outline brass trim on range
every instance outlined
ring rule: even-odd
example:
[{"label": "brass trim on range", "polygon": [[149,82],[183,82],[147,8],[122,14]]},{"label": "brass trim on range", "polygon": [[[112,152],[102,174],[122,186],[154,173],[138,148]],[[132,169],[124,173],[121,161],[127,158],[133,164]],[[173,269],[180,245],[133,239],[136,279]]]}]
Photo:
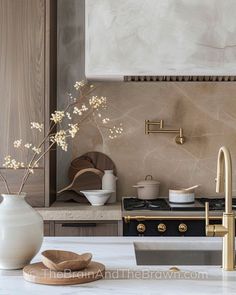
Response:
[{"label": "brass trim on range", "polygon": [[[174,215],[176,216],[125,216],[123,217],[125,222],[125,223],[129,223],[132,220],[140,221],[149,220],[203,220],[206,218],[203,216],[180,216]],[[222,218],[222,216],[211,216],[210,219],[213,220],[221,220]]]}]

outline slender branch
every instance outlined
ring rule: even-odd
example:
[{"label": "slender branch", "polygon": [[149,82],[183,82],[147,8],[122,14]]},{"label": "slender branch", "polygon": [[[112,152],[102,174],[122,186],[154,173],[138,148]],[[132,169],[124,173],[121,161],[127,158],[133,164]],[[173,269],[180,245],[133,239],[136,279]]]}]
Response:
[{"label": "slender branch", "polygon": [[7,191],[8,194],[10,194],[10,190],[7,182],[5,178],[2,174],[3,173],[0,173],[0,177],[3,181],[5,185],[5,187]]},{"label": "slender branch", "polygon": [[40,158],[43,158],[46,153],[49,152],[49,151],[51,148],[55,143],[54,141],[43,153],[34,163],[33,166],[29,166],[27,170],[27,173],[23,180],[19,190],[18,195],[20,195],[22,191],[27,180],[31,173],[30,174],[30,169],[34,169],[35,165],[42,159]]},{"label": "slender branch", "polygon": [[[20,194],[21,193],[24,186],[30,174],[30,169],[35,166],[38,162],[50,149],[53,145],[54,143],[50,145],[49,146],[42,154],[34,163],[32,167],[33,160],[34,161],[38,154],[37,152],[34,153],[28,165],[24,175],[22,179],[21,185],[18,194]],[[69,104],[65,107],[64,112],[65,112],[71,107],[74,105],[78,104],[78,100],[82,100],[85,98],[97,88],[95,88],[93,87],[92,89],[83,94],[81,90],[79,91],[80,93],[80,97],[75,101],[71,103],[67,103]],[[37,147],[37,149],[41,148],[46,141],[50,135],[53,129],[56,127],[57,123],[53,122],[55,123],[50,123],[48,132],[47,133]],[[80,123],[84,121],[88,116],[89,114],[83,118]]]}]

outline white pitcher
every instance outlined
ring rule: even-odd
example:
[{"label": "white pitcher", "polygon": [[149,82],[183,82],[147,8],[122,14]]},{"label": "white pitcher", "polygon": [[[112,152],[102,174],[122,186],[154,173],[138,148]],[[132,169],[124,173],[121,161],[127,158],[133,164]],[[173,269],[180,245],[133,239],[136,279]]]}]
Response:
[{"label": "white pitcher", "polygon": [[106,190],[110,190],[114,191],[108,201],[108,203],[115,203],[116,201],[116,182],[118,178],[113,174],[113,170],[104,170],[104,174],[102,180],[102,189]]},{"label": "white pitcher", "polygon": [[18,195],[2,194],[3,200],[0,204],[0,269],[20,269],[29,264],[33,257],[37,254],[41,247],[43,239],[43,220],[40,214],[25,201],[25,194]]}]

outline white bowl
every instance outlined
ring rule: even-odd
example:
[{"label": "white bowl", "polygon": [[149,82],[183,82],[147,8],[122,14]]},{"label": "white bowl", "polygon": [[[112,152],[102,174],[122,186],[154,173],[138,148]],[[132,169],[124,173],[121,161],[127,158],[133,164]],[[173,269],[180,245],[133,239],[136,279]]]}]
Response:
[{"label": "white bowl", "polygon": [[107,202],[111,195],[113,191],[111,190],[84,190],[86,191],[81,191],[85,196],[91,204],[91,205],[96,206],[101,206],[105,204]]}]

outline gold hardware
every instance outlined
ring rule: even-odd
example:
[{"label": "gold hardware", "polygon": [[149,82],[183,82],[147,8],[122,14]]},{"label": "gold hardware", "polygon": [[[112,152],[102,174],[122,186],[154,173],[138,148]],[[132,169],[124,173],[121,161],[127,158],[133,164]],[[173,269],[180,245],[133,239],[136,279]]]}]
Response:
[{"label": "gold hardware", "polygon": [[[165,220],[203,220],[206,218],[203,216],[190,216],[184,215],[186,216],[182,216],[174,215],[176,216],[171,215],[167,216],[153,216],[149,215],[149,216],[123,216],[125,223],[129,223],[132,220],[140,221],[151,220],[160,220],[158,221]],[[221,220],[222,218],[222,216],[212,216],[208,218],[211,220]]]},{"label": "gold hardware", "polygon": [[158,224],[157,228],[158,232],[164,233],[166,230],[167,229],[165,224],[163,223],[159,223],[161,224]]},{"label": "gold hardware", "polygon": [[144,233],[146,230],[146,226],[143,224],[141,223],[137,225],[137,231],[140,233]]},{"label": "gold hardware", "polygon": [[[156,121],[150,122],[152,121],[146,120],[145,121],[145,134],[156,133],[180,133],[176,136],[175,141],[176,143],[181,145],[184,144],[185,140],[185,138],[183,134],[183,130],[182,128],[176,129],[164,129],[164,120]],[[155,130],[150,129],[151,126],[157,126],[155,125],[159,126],[159,129]]]},{"label": "gold hardware", "polygon": [[188,228],[186,224],[184,223],[180,223],[182,224],[179,224],[178,228],[179,232],[184,233],[188,230]]},{"label": "gold hardware", "polygon": [[[216,224],[212,225],[209,224],[209,203],[205,202],[205,209],[206,231],[206,236],[212,236],[223,237],[222,263],[222,268],[225,270],[230,271],[234,270],[235,266],[235,215],[232,209],[232,165],[230,153],[226,147],[222,147],[219,151],[217,165],[216,191],[218,193],[223,191],[223,184],[225,184],[225,212],[223,213],[222,224],[220,225]],[[223,177],[223,171],[224,173],[224,180]]]}]

